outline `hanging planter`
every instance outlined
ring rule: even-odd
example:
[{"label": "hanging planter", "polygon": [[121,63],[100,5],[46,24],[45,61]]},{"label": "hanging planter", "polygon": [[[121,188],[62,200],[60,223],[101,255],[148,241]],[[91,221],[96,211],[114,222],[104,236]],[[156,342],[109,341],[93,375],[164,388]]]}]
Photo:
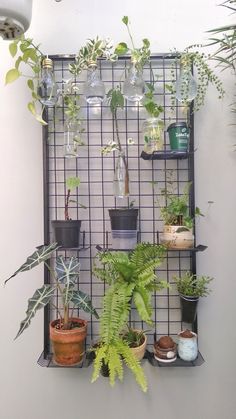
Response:
[{"label": "hanging planter", "polygon": [[190,323],[192,324],[196,319],[198,302],[200,297],[204,297],[208,295],[210,291],[208,287],[209,283],[214,279],[207,276],[198,276],[189,272],[184,272],[186,273],[179,277],[175,276],[174,277],[180,297],[181,314],[181,318],[182,322]]},{"label": "hanging planter", "polygon": [[119,208],[115,209],[109,209],[109,214],[111,223],[112,237],[112,248],[117,249],[133,249],[137,243],[137,227],[138,209],[132,208]]},{"label": "hanging planter", "polygon": [[0,11],[0,35],[4,40],[9,40],[17,38],[25,32],[29,28],[31,20],[32,10],[32,0],[10,0],[12,1],[5,0],[1,0]]},{"label": "hanging planter", "polygon": [[[69,214],[69,205],[71,201],[71,192],[75,189],[80,185],[80,179],[77,177],[71,177],[66,180],[67,191],[65,199],[65,220],[55,220],[51,221],[52,228],[53,232],[54,241],[60,246],[64,248],[78,248],[80,243],[80,236],[81,220],[74,220],[70,219]],[[79,204],[80,207],[87,208],[81,204]]]}]

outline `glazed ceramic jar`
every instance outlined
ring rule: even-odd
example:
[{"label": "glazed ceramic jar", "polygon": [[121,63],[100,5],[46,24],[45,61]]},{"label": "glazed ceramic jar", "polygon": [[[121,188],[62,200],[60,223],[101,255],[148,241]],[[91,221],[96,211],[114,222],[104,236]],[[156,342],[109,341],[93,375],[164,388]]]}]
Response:
[{"label": "glazed ceramic jar", "polygon": [[193,361],[197,358],[198,352],[197,337],[196,333],[193,332],[189,330],[181,331],[178,335],[178,354],[181,359],[185,361]]}]

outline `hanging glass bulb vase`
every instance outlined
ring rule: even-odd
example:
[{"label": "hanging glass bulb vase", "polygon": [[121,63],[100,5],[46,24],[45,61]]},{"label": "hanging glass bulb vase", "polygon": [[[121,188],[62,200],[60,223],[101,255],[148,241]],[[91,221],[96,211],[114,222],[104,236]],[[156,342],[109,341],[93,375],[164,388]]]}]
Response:
[{"label": "hanging glass bulb vase", "polygon": [[104,99],[105,97],[105,86],[103,82],[100,77],[99,71],[98,71],[96,62],[91,61],[88,67],[87,74],[87,80],[84,85],[84,94],[88,103],[92,105],[100,105]]},{"label": "hanging glass bulb vase", "polygon": [[145,83],[143,79],[142,70],[138,68],[135,64],[136,63],[132,63],[130,68],[128,72],[128,75],[124,82],[123,87],[123,93],[125,98],[129,101],[134,102],[138,102],[143,98],[145,91]]},{"label": "hanging glass bulb vase", "polygon": [[175,96],[178,101],[182,103],[187,104],[192,101],[196,97],[197,93],[197,83],[192,74],[191,67],[190,63],[189,65],[184,64],[180,66],[180,73],[178,79],[177,77],[176,86],[176,92]]},{"label": "hanging glass bulb vase", "polygon": [[60,91],[55,81],[53,70],[53,64],[52,60],[48,58],[44,58],[42,62],[42,65],[41,76],[39,80],[37,92],[39,97],[40,97],[40,101],[44,106],[53,107],[57,103],[59,96]]},{"label": "hanging glass bulb vase", "polygon": [[125,157],[125,153],[121,150],[118,155],[114,174],[113,186],[114,196],[119,198],[123,198],[129,196],[129,177],[127,163]]},{"label": "hanging glass bulb vase", "polygon": [[81,128],[80,124],[76,121],[67,121],[65,122],[64,133],[64,157],[69,158],[73,158],[78,156],[78,149],[79,145],[82,145],[81,136]]}]

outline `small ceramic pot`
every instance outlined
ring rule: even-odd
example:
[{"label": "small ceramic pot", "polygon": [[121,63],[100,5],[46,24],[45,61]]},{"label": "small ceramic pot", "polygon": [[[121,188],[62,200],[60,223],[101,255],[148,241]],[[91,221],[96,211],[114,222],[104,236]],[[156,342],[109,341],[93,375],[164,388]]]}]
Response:
[{"label": "small ceramic pot", "polygon": [[147,337],[148,336],[144,335],[145,338],[143,343],[138,347],[130,348],[134,356],[138,361],[142,360],[145,354],[147,342]]},{"label": "small ceramic pot", "polygon": [[194,245],[194,236],[192,230],[193,229],[178,232],[179,229],[180,231],[183,227],[184,226],[180,226],[164,225],[163,233],[161,234],[160,235],[160,243],[162,244],[166,244],[169,248],[174,249],[179,249],[192,248]]},{"label": "small ceramic pot", "polygon": [[188,331],[183,331],[178,334],[178,353],[180,358],[185,361],[193,361],[197,358],[198,354],[197,335],[196,333]]},{"label": "small ceramic pot", "polygon": [[[175,342],[168,336],[163,336],[163,337],[158,340],[158,341],[154,343],[154,356],[157,361],[166,363],[170,363],[175,361],[176,359],[177,350],[177,346]],[[163,340],[165,344],[166,339],[169,339],[170,341],[169,345],[163,345]]]}]

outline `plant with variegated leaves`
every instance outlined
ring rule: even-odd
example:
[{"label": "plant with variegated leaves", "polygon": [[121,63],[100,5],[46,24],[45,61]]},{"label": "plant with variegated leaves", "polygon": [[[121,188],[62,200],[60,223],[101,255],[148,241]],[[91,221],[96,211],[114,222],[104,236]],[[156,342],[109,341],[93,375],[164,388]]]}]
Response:
[{"label": "plant with variegated leaves", "polygon": [[[43,262],[50,273],[52,280],[52,284],[44,284],[41,288],[37,289],[33,295],[28,301],[28,305],[25,318],[21,323],[16,338],[21,335],[24,330],[30,325],[32,319],[38,310],[43,308],[50,303],[56,310],[60,319],[59,328],[66,330],[70,330],[73,326],[70,317],[73,317],[73,310],[76,309],[80,309],[86,312],[94,315],[98,319],[98,315],[88,295],[78,289],[78,282],[80,266],[78,259],[76,257],[64,258],[63,256],[59,256],[56,260],[54,270],[48,261],[54,251],[58,250],[57,242],[52,244],[39,246],[35,252],[27,258],[26,262],[12,275],[5,281],[5,284],[19,273],[31,270]],[[61,297],[59,299],[62,304],[58,304],[58,295]],[[69,315],[71,308],[72,314]]]}]

